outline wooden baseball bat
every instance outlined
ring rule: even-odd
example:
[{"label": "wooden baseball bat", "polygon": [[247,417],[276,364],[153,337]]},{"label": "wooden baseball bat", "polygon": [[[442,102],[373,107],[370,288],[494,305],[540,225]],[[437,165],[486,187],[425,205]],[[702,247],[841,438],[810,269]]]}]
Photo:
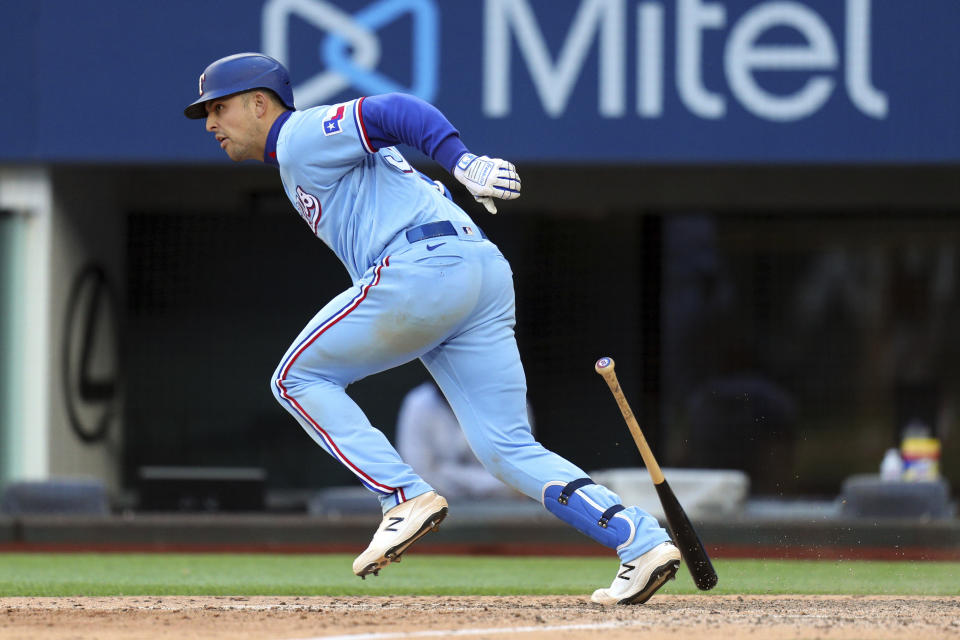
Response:
[{"label": "wooden baseball bat", "polygon": [[612,358],[602,357],[595,363],[595,371],[602,376],[610,389],[619,407],[653,482],[675,541],[697,587],[701,590],[711,590],[718,582],[718,576],[704,547],[689,519],[666,480],[620,387],[615,371],[615,364]]}]

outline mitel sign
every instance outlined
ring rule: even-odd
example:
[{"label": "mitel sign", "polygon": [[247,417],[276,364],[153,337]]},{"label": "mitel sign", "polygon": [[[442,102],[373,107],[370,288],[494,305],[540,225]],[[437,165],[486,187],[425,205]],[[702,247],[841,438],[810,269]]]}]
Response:
[{"label": "mitel sign", "polygon": [[[221,149],[181,121],[182,106],[195,96],[197,74],[211,61],[230,53],[260,50],[288,64],[298,108],[341,103],[358,96],[393,91],[412,93],[436,105],[454,123],[469,144],[519,163],[786,163],[873,164],[960,163],[960,83],[952,82],[960,56],[960,0],[281,0],[230,0],[230,19],[213,39],[207,25],[223,23],[221,4],[179,0],[151,3],[101,0],[116,20],[90,22],[86,3],[58,2],[56,11],[36,11],[36,3],[6,3],[2,18],[13,27],[3,42],[11,56],[26,55],[23,64],[11,66],[0,99],[14,117],[0,125],[0,160],[7,162],[226,162]],[[130,93],[155,96],[145,112],[121,111],[106,121],[98,113],[98,99],[118,76],[128,81]],[[153,123],[150,136],[129,136],[145,118]],[[64,93],[76,97],[68,113],[61,108]],[[157,50],[169,51],[161,65],[150,56]],[[171,39],[185,45],[169,49]]]},{"label": "mitel sign", "polygon": [[[673,90],[684,108],[692,115],[705,120],[724,119],[733,100],[758,118],[779,123],[805,119],[818,112],[835,92],[843,91],[852,108],[868,118],[885,119],[889,111],[889,96],[871,80],[873,38],[871,31],[872,0],[836,0],[837,6],[843,4],[843,23],[832,28],[827,19],[804,1],[779,0],[753,3],[739,15],[732,16],[727,3],[719,0],[679,0],[673,1],[582,0],[557,51],[551,52],[541,22],[554,5],[523,0],[485,0],[483,36],[483,114],[490,118],[504,118],[512,113],[514,57],[521,60],[533,82],[544,112],[551,118],[563,118],[576,82],[585,71],[590,52],[597,49],[597,114],[603,118],[664,118],[666,93]],[[725,87],[707,86],[702,69],[706,59],[721,59]],[[770,77],[777,74],[792,76],[794,84],[787,90],[768,88]]]}]

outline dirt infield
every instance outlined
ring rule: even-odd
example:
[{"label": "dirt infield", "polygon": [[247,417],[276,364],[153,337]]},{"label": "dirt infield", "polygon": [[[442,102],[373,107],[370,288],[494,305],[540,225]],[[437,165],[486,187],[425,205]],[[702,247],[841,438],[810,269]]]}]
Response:
[{"label": "dirt infield", "polygon": [[607,640],[632,638],[686,640],[710,638],[793,639],[887,639],[911,637],[960,639],[960,597],[742,596],[681,596],[659,595],[641,607],[604,607],[590,603],[586,598],[569,596],[480,597],[127,597],[96,598],[0,598],[0,638],[31,640],[140,639],[144,640],[182,638],[280,640],[334,637],[380,639],[460,637],[534,640],[602,637]]}]

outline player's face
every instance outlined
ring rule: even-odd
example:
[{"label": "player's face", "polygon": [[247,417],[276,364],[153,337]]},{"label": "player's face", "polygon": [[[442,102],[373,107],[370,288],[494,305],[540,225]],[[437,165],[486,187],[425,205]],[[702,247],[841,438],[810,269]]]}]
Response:
[{"label": "player's face", "polygon": [[262,149],[257,146],[258,121],[248,99],[242,93],[225,98],[211,100],[205,104],[207,114],[206,129],[214,134],[221,147],[231,159],[238,162],[247,159],[262,159]]}]

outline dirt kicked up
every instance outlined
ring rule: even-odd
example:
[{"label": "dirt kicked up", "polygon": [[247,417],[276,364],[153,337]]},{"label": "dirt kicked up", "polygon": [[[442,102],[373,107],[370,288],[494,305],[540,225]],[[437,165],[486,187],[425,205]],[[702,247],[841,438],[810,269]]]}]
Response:
[{"label": "dirt kicked up", "polygon": [[29,640],[142,639],[181,639],[186,638],[280,640],[326,638],[359,640],[457,637],[535,640],[562,640],[571,638],[704,640],[708,638],[795,639],[837,639],[864,640],[906,638],[960,639],[960,597],[850,596],[684,596],[657,595],[644,606],[604,607],[575,596],[467,597],[213,597],[0,598],[0,638]]}]

